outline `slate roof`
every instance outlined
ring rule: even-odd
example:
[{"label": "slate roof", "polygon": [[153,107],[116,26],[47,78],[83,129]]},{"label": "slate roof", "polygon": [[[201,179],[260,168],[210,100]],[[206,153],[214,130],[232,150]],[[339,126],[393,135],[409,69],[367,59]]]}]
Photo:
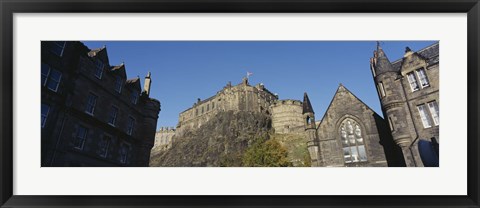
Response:
[{"label": "slate roof", "polygon": [[[439,62],[439,42],[436,42],[436,43],[426,47],[416,52],[417,54],[426,59],[428,64],[430,65],[435,64]],[[402,58],[392,62],[392,64],[393,68],[397,71],[399,71],[401,68],[403,58]]]},{"label": "slate roof", "polygon": [[307,93],[305,91],[304,95],[303,104],[303,110],[302,114],[309,113],[314,113],[313,108],[308,97]]}]

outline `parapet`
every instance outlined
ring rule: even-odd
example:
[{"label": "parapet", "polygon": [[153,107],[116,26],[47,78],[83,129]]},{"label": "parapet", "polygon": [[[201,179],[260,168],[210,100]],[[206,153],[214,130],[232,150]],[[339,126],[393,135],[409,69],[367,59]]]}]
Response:
[{"label": "parapet", "polygon": [[302,106],[303,103],[301,101],[297,100],[290,99],[287,99],[283,100],[277,100],[270,106],[273,107],[285,105],[293,105]]}]

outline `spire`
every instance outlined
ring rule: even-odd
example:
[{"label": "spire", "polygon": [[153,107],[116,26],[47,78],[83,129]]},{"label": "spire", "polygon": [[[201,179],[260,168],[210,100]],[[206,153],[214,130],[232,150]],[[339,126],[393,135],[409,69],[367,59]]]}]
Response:
[{"label": "spire", "polygon": [[382,73],[385,72],[394,72],[395,70],[387,57],[385,53],[380,45],[380,42],[377,41],[377,49],[378,50],[374,51],[374,56],[371,60],[371,66],[375,71],[377,75]]},{"label": "spire", "polygon": [[307,93],[305,91],[304,95],[303,104],[303,114],[308,113],[314,113],[312,106],[308,97]]}]

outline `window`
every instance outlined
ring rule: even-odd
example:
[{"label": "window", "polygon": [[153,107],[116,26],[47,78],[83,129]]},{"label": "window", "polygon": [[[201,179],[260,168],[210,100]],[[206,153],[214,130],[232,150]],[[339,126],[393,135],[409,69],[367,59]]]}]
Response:
[{"label": "window", "polygon": [[202,110],[201,112],[203,115],[204,111],[204,106],[202,106]]},{"label": "window", "polygon": [[429,85],[429,83],[425,70],[422,68],[416,70],[417,74],[418,77],[422,88],[430,86]]},{"label": "window", "polygon": [[195,116],[198,116],[198,109],[195,109]]},{"label": "window", "polygon": [[138,98],[138,92],[137,91],[133,91],[131,94],[131,101],[133,104],[137,104]]},{"label": "window", "polygon": [[54,41],[51,48],[51,52],[52,52],[58,56],[63,56],[63,54],[66,43],[65,41]]},{"label": "window", "polygon": [[210,107],[208,103],[207,105],[207,113],[209,111],[209,107]]},{"label": "window", "polygon": [[50,67],[49,65],[42,63],[41,68],[41,76],[42,86],[47,86],[47,88],[55,92],[57,92],[59,84],[61,80],[62,75],[61,72]]},{"label": "window", "polygon": [[395,130],[392,119],[391,117],[388,117],[389,123],[390,128],[392,132],[395,131]]},{"label": "window", "polygon": [[41,104],[41,127],[44,128],[46,121],[46,120],[48,117],[49,112],[50,110],[50,106],[45,104]]},{"label": "window", "polygon": [[424,104],[417,106],[419,112],[424,128],[428,128],[432,126],[429,116],[427,112],[427,110]]},{"label": "window", "polygon": [[437,126],[439,125],[439,109],[438,105],[436,101],[432,101],[432,102],[427,103],[429,108],[430,113],[433,119],[434,124]]},{"label": "window", "polygon": [[414,72],[411,72],[407,74],[408,79],[412,92],[415,91],[419,90],[419,88]]},{"label": "window", "polygon": [[212,103],[212,109],[216,108],[215,107],[215,103],[213,101]]},{"label": "window", "polygon": [[130,116],[128,121],[127,132],[128,135],[132,135],[133,133],[135,123],[135,119],[134,118]]},{"label": "window", "polygon": [[104,63],[99,59],[96,59],[95,77],[98,77],[96,78],[101,79],[102,77],[104,67]]},{"label": "window", "polygon": [[115,126],[115,124],[118,112],[118,108],[114,106],[112,106],[111,109],[109,116],[109,118],[108,123],[112,125],[113,126]]},{"label": "window", "polygon": [[106,135],[104,135],[101,140],[99,146],[100,144],[100,150],[99,155],[104,158],[106,158],[108,153],[109,146],[111,141],[111,137]]},{"label": "window", "polygon": [[82,150],[84,146],[85,141],[88,133],[88,129],[83,126],[79,126],[77,130],[75,139],[74,144],[74,148]]},{"label": "window", "polygon": [[88,96],[88,98],[86,106],[85,112],[91,115],[95,114],[94,113],[97,97],[95,94],[91,93]]},{"label": "window", "polygon": [[115,91],[118,91],[116,92],[121,93],[122,89],[123,82],[122,78],[118,77],[116,77],[115,84]]},{"label": "window", "polygon": [[379,82],[378,86],[379,90],[378,88],[380,94],[382,98],[386,96],[386,95],[383,83],[381,82]]},{"label": "window", "polygon": [[122,142],[120,146],[120,162],[124,164],[128,163],[127,162],[130,150],[130,144],[126,143],[127,142]]},{"label": "window", "polygon": [[341,123],[340,128],[340,132],[339,130],[342,146],[343,146],[344,160],[347,165],[352,163],[363,162],[367,161],[366,151],[363,138],[362,131],[359,124],[352,119],[348,118]]}]

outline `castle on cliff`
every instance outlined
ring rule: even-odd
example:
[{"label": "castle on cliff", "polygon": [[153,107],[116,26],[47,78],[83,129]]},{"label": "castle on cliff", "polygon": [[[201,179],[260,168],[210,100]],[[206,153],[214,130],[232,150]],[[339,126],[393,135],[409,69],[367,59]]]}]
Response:
[{"label": "castle on cliff", "polygon": [[404,57],[393,62],[389,61],[382,48],[378,45],[371,60],[372,75],[378,92],[383,114],[383,118],[374,111],[344,86],[340,84],[328,107],[326,112],[319,121],[315,120],[315,114],[307,93],[304,93],[303,101],[289,99],[279,100],[278,96],[270,91],[262,84],[251,86],[245,77],[240,84],[233,86],[229,83],[213,96],[204,100],[198,99],[192,107],[180,113],[176,129],[170,128],[162,128],[155,136],[162,142],[156,142],[152,152],[161,149],[169,149],[176,136],[181,137],[186,132],[200,128],[220,111],[246,111],[266,114],[272,118],[272,128],[276,134],[297,134],[308,138],[307,147],[311,161],[311,166],[320,167],[350,167],[423,166],[438,166],[439,109],[438,84],[439,44],[437,43],[415,52],[407,47]]}]

